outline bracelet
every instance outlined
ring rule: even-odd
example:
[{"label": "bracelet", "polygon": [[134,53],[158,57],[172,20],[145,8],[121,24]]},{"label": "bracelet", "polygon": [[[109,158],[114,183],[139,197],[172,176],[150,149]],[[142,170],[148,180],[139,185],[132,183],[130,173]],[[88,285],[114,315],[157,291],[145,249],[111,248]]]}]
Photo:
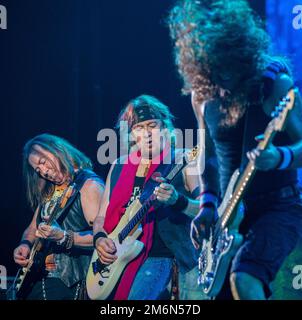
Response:
[{"label": "bracelet", "polygon": [[104,232],[101,231],[97,233],[93,236],[93,246],[96,247],[96,242],[99,238],[104,237],[102,238],[107,238],[107,234]]},{"label": "bracelet", "polygon": [[71,249],[74,243],[74,232],[71,230],[67,230],[66,233],[65,241],[62,244],[62,245],[67,251]]},{"label": "bracelet", "polygon": [[277,147],[278,152],[279,150],[280,156],[280,161],[277,166],[276,169],[279,170],[283,170],[288,169],[291,165],[294,159],[294,155],[292,150],[288,147]]},{"label": "bracelet", "polygon": [[181,212],[188,206],[189,200],[186,196],[181,193],[178,193],[178,197],[176,202],[174,203],[176,204],[171,205],[171,208],[174,210],[176,210]]},{"label": "bracelet", "polygon": [[31,250],[33,246],[32,242],[29,242],[31,241],[24,239],[26,240],[22,240],[19,245],[24,245],[22,244],[28,245]]},{"label": "bracelet", "polygon": [[218,202],[218,196],[213,192],[208,190],[203,192],[200,195],[200,206],[199,208],[201,209],[205,207],[210,207],[217,208]]}]

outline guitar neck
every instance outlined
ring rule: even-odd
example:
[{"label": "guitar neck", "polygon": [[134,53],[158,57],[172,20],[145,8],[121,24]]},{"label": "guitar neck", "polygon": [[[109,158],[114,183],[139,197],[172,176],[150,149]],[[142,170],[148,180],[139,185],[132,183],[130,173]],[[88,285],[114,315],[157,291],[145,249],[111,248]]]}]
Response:
[{"label": "guitar neck", "polygon": [[[241,174],[239,179],[234,190],[231,198],[223,214],[220,218],[218,222],[219,227],[223,229],[227,226],[235,215],[237,210],[235,210],[242,199],[255,174],[257,170],[253,161],[250,160],[242,174]],[[266,149],[269,144],[273,140],[276,133],[269,125],[264,132],[263,136],[263,140],[259,142],[257,147],[260,151]]]},{"label": "guitar neck", "polygon": [[255,164],[251,161],[250,161],[241,175],[230,200],[223,214],[220,218],[218,222],[220,228],[225,228],[229,223],[232,219],[236,212],[237,205],[239,204],[243,197],[256,172]]},{"label": "guitar neck", "polygon": [[[50,214],[48,219],[45,224],[47,225],[51,225],[54,221],[56,217],[57,214],[62,207],[62,202],[66,197],[70,196],[70,188],[73,188],[73,186],[69,187],[66,188],[66,189],[56,202],[54,207]],[[30,253],[30,257],[29,258],[30,262],[33,262],[36,252],[38,251],[40,246],[42,243],[41,239],[40,238],[36,238],[34,242]],[[69,195],[68,193],[69,191]]]}]

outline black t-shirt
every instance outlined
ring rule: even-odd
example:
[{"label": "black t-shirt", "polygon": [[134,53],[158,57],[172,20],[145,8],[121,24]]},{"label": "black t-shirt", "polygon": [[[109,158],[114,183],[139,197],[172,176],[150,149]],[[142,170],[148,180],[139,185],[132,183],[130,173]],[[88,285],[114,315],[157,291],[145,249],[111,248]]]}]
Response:
[{"label": "black t-shirt", "polygon": [[134,185],[130,199],[127,204],[126,207],[128,207],[137,199],[139,199],[141,194],[145,179],[145,177],[140,177],[136,176],[135,179]]}]

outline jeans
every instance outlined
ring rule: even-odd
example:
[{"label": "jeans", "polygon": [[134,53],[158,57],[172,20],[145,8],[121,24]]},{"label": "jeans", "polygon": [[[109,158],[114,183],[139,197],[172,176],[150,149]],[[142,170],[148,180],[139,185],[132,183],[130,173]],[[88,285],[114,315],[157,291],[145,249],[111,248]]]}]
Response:
[{"label": "jeans", "polygon": [[170,299],[170,294],[167,288],[169,284],[172,277],[172,271],[173,259],[169,258],[155,257],[149,257],[140,268],[135,278],[130,291],[128,298],[128,300],[161,300]]},{"label": "jeans", "polygon": [[180,297],[179,295],[180,300],[208,300],[210,299],[207,295],[203,293],[200,286],[198,286],[198,279],[199,273],[198,266],[195,267],[195,268],[188,272],[184,274],[183,275],[180,271],[178,275],[179,279],[179,289]]}]

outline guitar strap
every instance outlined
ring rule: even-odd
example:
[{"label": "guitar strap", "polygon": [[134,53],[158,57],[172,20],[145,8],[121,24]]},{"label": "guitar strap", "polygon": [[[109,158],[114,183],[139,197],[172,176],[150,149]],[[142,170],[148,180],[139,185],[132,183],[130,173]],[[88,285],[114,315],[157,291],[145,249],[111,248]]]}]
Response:
[{"label": "guitar strap", "polygon": [[[92,171],[90,170],[80,170],[76,175],[73,184],[74,189],[73,193],[69,199],[68,200],[66,204],[62,209],[57,212],[55,220],[56,220],[59,225],[61,225],[66,217],[69,211],[70,206],[73,204],[79,193],[84,184],[87,180],[92,178],[97,179],[103,184],[102,180]],[[43,210],[43,207],[41,207],[40,212],[37,217],[37,223],[38,225],[41,221],[41,210]]]},{"label": "guitar strap", "polygon": [[[173,147],[171,150],[171,158],[169,154],[164,160],[157,168],[155,173],[153,173],[153,176],[163,177],[168,179],[167,183],[168,181],[169,183],[169,177],[170,173],[175,167],[179,165],[175,160],[175,150]],[[151,196],[155,188],[160,185],[160,183],[156,181],[151,177],[148,181],[145,182],[140,198],[140,202],[143,203]]]},{"label": "guitar strap", "polygon": [[75,200],[79,193],[85,182],[89,179],[99,180],[102,185],[104,183],[103,182],[93,171],[89,170],[81,170],[76,176],[75,180],[74,181],[74,191],[72,196],[68,199],[67,203],[63,209],[62,207],[62,210],[58,212],[56,219],[56,220],[60,226],[68,214],[69,210],[68,210]]},{"label": "guitar strap", "polygon": [[245,114],[244,125],[243,136],[243,140],[241,153],[240,172],[242,172],[247,164],[248,162],[248,158],[247,158],[245,150],[247,149],[248,140],[249,140],[252,133],[251,130],[251,126],[249,126],[249,123],[251,123],[250,118],[251,120],[251,106],[249,106],[246,111]]},{"label": "guitar strap", "polygon": [[[175,150],[173,147],[171,150],[171,158],[169,154],[168,155],[165,159],[164,163],[162,163],[157,167],[156,172],[157,176],[168,177],[169,179],[169,173],[176,167],[177,163],[175,163]],[[160,184],[151,178],[144,184],[142,193],[140,197],[141,204],[142,203],[148,199],[153,192],[156,186]],[[115,185],[117,180],[118,180],[123,167],[122,163],[118,161],[115,165],[111,174],[110,185],[110,194],[109,199],[110,199],[112,191]]]},{"label": "guitar strap", "polygon": [[[246,156],[246,152],[257,146],[254,138],[255,131],[255,127],[257,127],[257,131],[256,134],[262,134],[265,129],[267,124],[259,121],[259,116],[265,116],[262,106],[254,105],[250,105],[247,109],[245,115],[245,123],[243,140],[243,144],[241,162],[240,168],[241,172],[247,164],[248,160]],[[289,74],[288,68],[285,64],[280,61],[272,61],[267,67],[262,76],[262,83],[263,85],[262,92],[264,100],[269,97],[273,89],[274,83],[279,73],[284,73]],[[263,127],[258,127],[262,123]],[[261,110],[258,109],[261,108]]]}]

